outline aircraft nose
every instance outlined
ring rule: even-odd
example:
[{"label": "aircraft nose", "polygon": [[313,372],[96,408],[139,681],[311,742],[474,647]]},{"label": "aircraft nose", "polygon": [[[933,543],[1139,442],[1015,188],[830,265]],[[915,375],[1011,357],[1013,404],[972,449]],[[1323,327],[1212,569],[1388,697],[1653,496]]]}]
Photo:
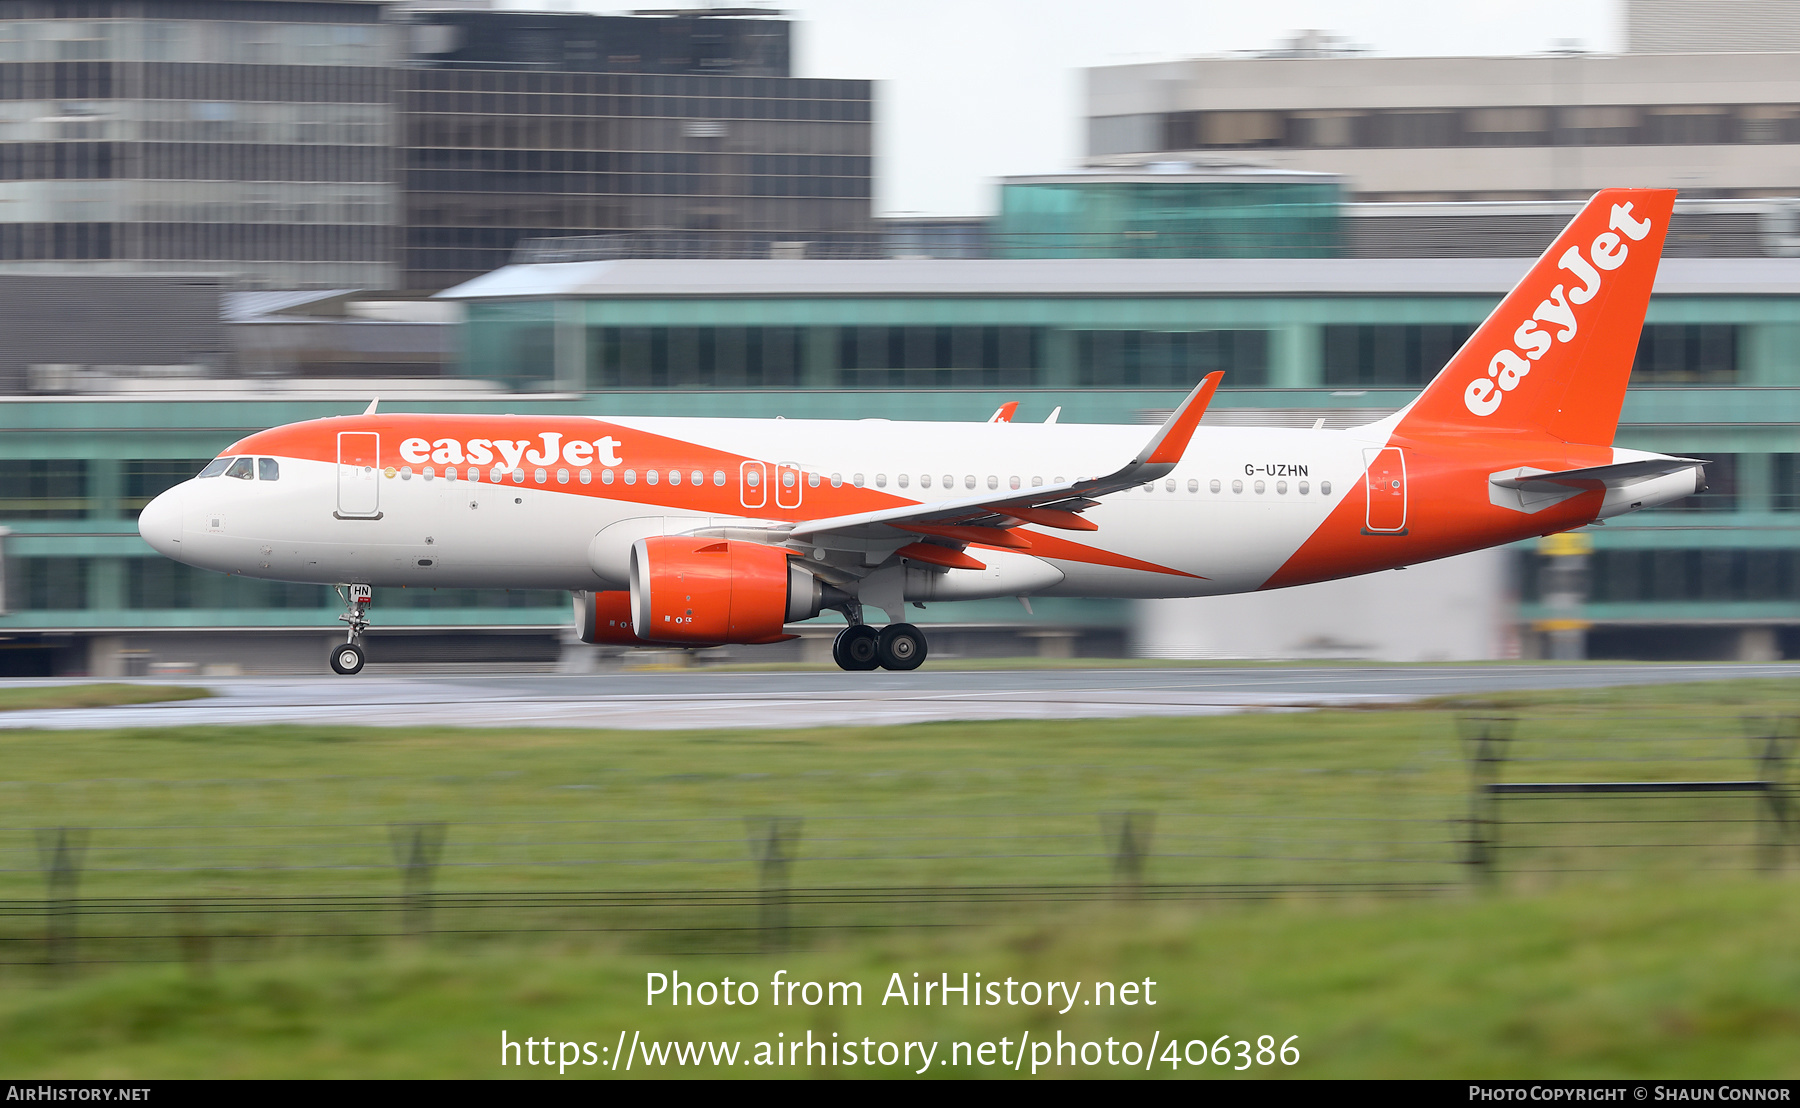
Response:
[{"label": "aircraft nose", "polygon": [[180,560],[181,549],[182,501],[184,490],[179,486],[155,497],[141,512],[138,522],[139,533],[149,545],[158,552],[173,559]]}]

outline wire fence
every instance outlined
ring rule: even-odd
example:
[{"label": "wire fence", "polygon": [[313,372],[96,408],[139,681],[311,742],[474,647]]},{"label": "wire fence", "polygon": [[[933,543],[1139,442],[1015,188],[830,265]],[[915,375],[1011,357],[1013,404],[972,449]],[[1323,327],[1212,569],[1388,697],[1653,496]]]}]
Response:
[{"label": "wire fence", "polygon": [[[608,933],[661,950],[739,950],[804,945],[823,932],[960,925],[1024,916],[1052,905],[1346,896],[1429,896],[1474,886],[1590,880],[1600,875],[1781,871],[1800,859],[1792,754],[1800,726],[1793,718],[1683,720],[1619,717],[1578,727],[1492,713],[1460,716],[1435,757],[1373,770],[1351,765],[1267,765],[1249,774],[1214,766],[1030,766],[949,774],[623,775],[605,783],[546,783],[520,800],[494,800],[492,781],[417,777],[223,779],[174,783],[115,778],[32,785],[7,811],[90,819],[0,823],[0,965],[63,968],[86,963],[182,961],[195,965],[272,956],[320,946],[373,949],[396,940],[453,943]],[[1136,802],[1088,808],[1065,803],[1080,787]],[[872,775],[896,777],[894,793],[878,805],[858,792]],[[743,806],[784,795],[789,811],[744,814]],[[651,814],[580,814],[629,805]]]}]

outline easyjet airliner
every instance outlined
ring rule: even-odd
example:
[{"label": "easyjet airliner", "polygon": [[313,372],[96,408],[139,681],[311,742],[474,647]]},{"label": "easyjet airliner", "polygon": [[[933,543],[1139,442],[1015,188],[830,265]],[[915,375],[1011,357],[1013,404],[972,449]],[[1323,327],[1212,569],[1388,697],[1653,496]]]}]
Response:
[{"label": "easyjet airliner", "polygon": [[789,625],[834,609],[848,620],[833,650],[843,669],[915,669],[927,656],[925,635],[903,619],[907,602],[1034,596],[1185,597],[1277,588],[1385,570],[1571,528],[1690,495],[1702,485],[1704,462],[1611,446],[1673,205],[1673,191],[1622,189],[1598,193],[1422,393],[1397,414],[1346,430],[1200,427],[1221,375],[1206,376],[1160,428],[1010,422],[1008,411],[985,423],[397,414],[376,409],[253,433],[142,511],[139,531],[158,552],[191,565],[228,573],[345,587],[347,640],[329,654],[335,672],[360,671],[372,588],[389,586],[571,589],[580,637],[594,644],[701,646],[779,642]]}]

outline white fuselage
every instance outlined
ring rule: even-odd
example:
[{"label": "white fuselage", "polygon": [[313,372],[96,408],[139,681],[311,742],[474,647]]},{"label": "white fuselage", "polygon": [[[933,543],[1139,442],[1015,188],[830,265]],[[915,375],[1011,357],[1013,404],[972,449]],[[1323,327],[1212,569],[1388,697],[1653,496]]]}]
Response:
[{"label": "white fuselage", "polygon": [[[609,420],[604,424],[768,462],[766,479],[751,490],[740,473],[726,473],[727,487],[738,490],[735,514],[695,508],[688,463],[673,464],[683,483],[672,486],[661,463],[654,497],[626,434],[617,466],[519,465],[494,480],[493,466],[403,465],[375,475],[379,518],[339,518],[341,466],[332,461],[278,456],[279,480],[272,482],[215,477],[183,483],[146,511],[145,536],[172,558],[218,571],[279,580],[417,587],[487,587],[598,590],[627,588],[629,545],[645,535],[832,513],[833,482],[926,503],[1110,471],[1140,447],[1146,428],[1092,425],[641,418]],[[1387,427],[1346,431],[1202,427],[1172,474],[1154,484],[1108,495],[1084,514],[1100,528],[1094,532],[1031,530],[1116,557],[1058,557],[1056,552],[980,551],[985,569],[909,573],[906,600],[951,599],[1024,594],[1135,597],[1208,595],[1258,589],[1363,478],[1366,449],[1384,445]],[[836,564],[877,565],[904,539],[885,545],[823,539],[813,556]],[[700,462],[708,487],[720,467]]]}]

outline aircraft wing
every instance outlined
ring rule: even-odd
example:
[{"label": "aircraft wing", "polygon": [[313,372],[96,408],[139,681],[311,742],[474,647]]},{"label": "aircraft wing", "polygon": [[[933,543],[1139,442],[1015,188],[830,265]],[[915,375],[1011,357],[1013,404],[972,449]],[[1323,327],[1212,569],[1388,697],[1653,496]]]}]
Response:
[{"label": "aircraft wing", "polygon": [[805,521],[785,529],[785,538],[805,540],[827,535],[843,535],[863,540],[896,538],[896,531],[935,537],[960,547],[974,541],[1024,550],[1030,542],[1022,536],[1009,536],[1007,529],[1027,523],[1068,530],[1091,531],[1099,528],[1080,514],[1098,503],[1095,498],[1164,477],[1176,467],[1224,374],[1215,372],[1204,378],[1132,459],[1112,473],[1020,490],[996,490],[980,495]]}]

